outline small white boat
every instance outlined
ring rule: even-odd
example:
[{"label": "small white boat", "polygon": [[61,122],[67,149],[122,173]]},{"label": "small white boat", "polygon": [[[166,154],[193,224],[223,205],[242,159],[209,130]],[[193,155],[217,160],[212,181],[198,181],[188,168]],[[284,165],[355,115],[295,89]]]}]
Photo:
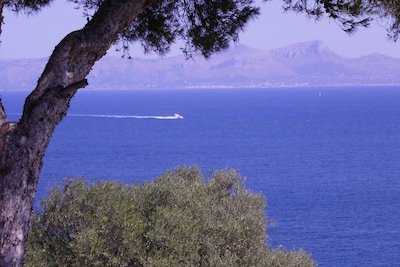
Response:
[{"label": "small white boat", "polygon": [[173,116],[175,117],[173,118],[181,119],[185,118],[181,115],[177,113],[176,112]]}]

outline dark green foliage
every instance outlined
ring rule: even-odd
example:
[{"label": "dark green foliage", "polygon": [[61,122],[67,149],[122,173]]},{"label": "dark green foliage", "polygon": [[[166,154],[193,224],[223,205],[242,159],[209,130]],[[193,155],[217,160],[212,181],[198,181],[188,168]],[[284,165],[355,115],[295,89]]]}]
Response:
[{"label": "dark green foliage", "polygon": [[121,40],[126,44],[132,41],[137,41],[141,43],[146,53],[155,51],[160,54],[164,54],[168,52],[172,43],[175,41],[180,32],[180,24],[179,22],[180,18],[175,17],[175,11],[178,7],[180,1],[163,1],[160,3],[151,5],[148,7],[146,12],[139,15],[121,35]]},{"label": "dark green foliage", "polygon": [[178,1],[169,0],[167,1],[154,1],[155,3],[149,6],[146,11],[139,16],[122,35],[122,40],[129,41],[137,41],[141,43],[146,52],[152,51],[163,54],[169,51],[170,45],[178,39],[184,41],[185,46],[182,50],[188,58],[196,51],[200,51],[204,57],[208,57],[212,54],[228,48],[232,41],[237,41],[239,36],[239,32],[242,31],[247,22],[256,17],[259,13],[259,8],[254,5],[253,0],[217,0],[209,1],[205,0],[189,1],[182,0]]},{"label": "dark green foliage", "polygon": [[167,172],[153,182],[141,185],[127,185],[110,182],[87,183],[81,179],[67,179],[63,185],[51,191],[48,199],[41,202],[42,212],[35,212],[31,224],[31,229],[27,247],[27,257],[25,266],[205,266],[316,266],[304,251],[270,250],[266,242],[266,228],[265,199],[259,194],[250,191],[244,187],[244,181],[236,171],[228,170],[212,173],[208,183],[197,167],[177,169]]},{"label": "dark green foliage", "polygon": [[397,41],[400,34],[400,1],[398,0],[385,0],[381,2],[382,4],[381,10],[384,10],[385,17],[381,15],[383,19],[387,23],[388,27],[388,37],[393,40]]},{"label": "dark green foliage", "polygon": [[12,11],[17,12],[23,11],[29,14],[33,12],[37,12],[41,10],[45,6],[49,5],[52,0],[5,0],[4,2],[4,6],[10,8]]},{"label": "dark green foliage", "polygon": [[373,19],[383,20],[385,25],[387,25],[388,36],[396,42],[400,32],[400,0],[317,0],[283,0],[285,10],[292,10],[301,13],[305,13],[309,16],[318,19],[322,17],[326,14],[329,18],[333,19],[341,26],[343,30],[349,33],[353,33],[359,26],[367,27]]},{"label": "dark green foliage", "polygon": [[336,20],[343,29],[345,31],[350,33],[354,31],[358,26],[368,26],[372,18],[372,5],[359,0],[355,1],[351,0],[342,0],[304,1],[305,0],[300,1],[284,0],[284,10],[294,10],[298,12],[303,12],[312,17],[319,18],[323,16],[321,15],[327,14],[329,18]]}]

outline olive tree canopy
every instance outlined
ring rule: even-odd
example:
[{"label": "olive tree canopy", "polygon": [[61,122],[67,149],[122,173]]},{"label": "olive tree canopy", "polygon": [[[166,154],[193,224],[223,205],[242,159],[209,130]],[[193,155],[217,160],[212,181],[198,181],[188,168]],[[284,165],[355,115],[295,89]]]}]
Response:
[{"label": "olive tree canopy", "polygon": [[68,179],[62,184],[50,191],[48,198],[41,201],[41,212],[34,212],[27,244],[27,253],[26,266],[158,266],[303,266],[316,266],[315,262],[303,251],[272,250],[268,244],[267,227],[269,221],[265,209],[266,202],[263,196],[246,188],[244,179],[234,170],[213,171],[207,178],[197,166],[182,167],[166,172],[160,177],[149,183],[128,185],[111,182],[86,182],[81,179]]}]

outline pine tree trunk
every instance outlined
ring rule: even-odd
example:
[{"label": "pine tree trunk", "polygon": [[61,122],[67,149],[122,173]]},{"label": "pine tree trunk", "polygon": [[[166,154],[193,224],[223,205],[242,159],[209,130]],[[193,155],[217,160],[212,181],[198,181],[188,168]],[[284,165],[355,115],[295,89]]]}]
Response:
[{"label": "pine tree trunk", "polygon": [[[0,172],[0,237],[1,251],[0,266],[21,266],[24,254],[24,247],[29,228],[29,222],[39,176],[42,165],[42,159],[55,126],[65,113],[68,106],[68,98],[73,95],[73,91],[64,94],[63,90],[52,90],[47,93],[53,96],[47,96],[47,100],[32,111],[32,115],[28,122],[11,123],[5,122],[2,126],[2,135],[3,146],[1,151]],[[53,116],[47,116],[50,112]],[[54,114],[59,118],[55,118]]]},{"label": "pine tree trunk", "polygon": [[106,0],[93,17],[83,29],[69,34],[57,46],[49,60],[35,90],[27,97],[21,119],[16,123],[9,122],[2,106],[0,104],[0,266],[23,266],[25,244],[28,234],[30,217],[44,155],[56,125],[60,122],[67,112],[70,101],[78,89],[87,85],[85,78],[93,66],[107,51],[111,45],[135,17],[143,11],[147,2],[143,0]]}]

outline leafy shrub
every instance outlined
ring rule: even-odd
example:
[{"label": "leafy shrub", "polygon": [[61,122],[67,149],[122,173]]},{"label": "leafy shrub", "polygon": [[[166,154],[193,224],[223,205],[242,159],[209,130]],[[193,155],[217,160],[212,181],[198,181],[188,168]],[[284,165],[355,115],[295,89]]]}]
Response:
[{"label": "leafy shrub", "polygon": [[49,199],[41,201],[42,212],[35,211],[32,218],[25,266],[206,266],[314,266],[315,264],[304,251],[270,250],[266,242],[267,217],[265,211],[266,200],[260,195],[245,188],[243,179],[234,169],[211,173],[209,183],[197,167],[182,168],[166,172],[152,183],[128,185],[111,182],[86,182],[82,179],[66,179],[64,184],[50,191]]}]

